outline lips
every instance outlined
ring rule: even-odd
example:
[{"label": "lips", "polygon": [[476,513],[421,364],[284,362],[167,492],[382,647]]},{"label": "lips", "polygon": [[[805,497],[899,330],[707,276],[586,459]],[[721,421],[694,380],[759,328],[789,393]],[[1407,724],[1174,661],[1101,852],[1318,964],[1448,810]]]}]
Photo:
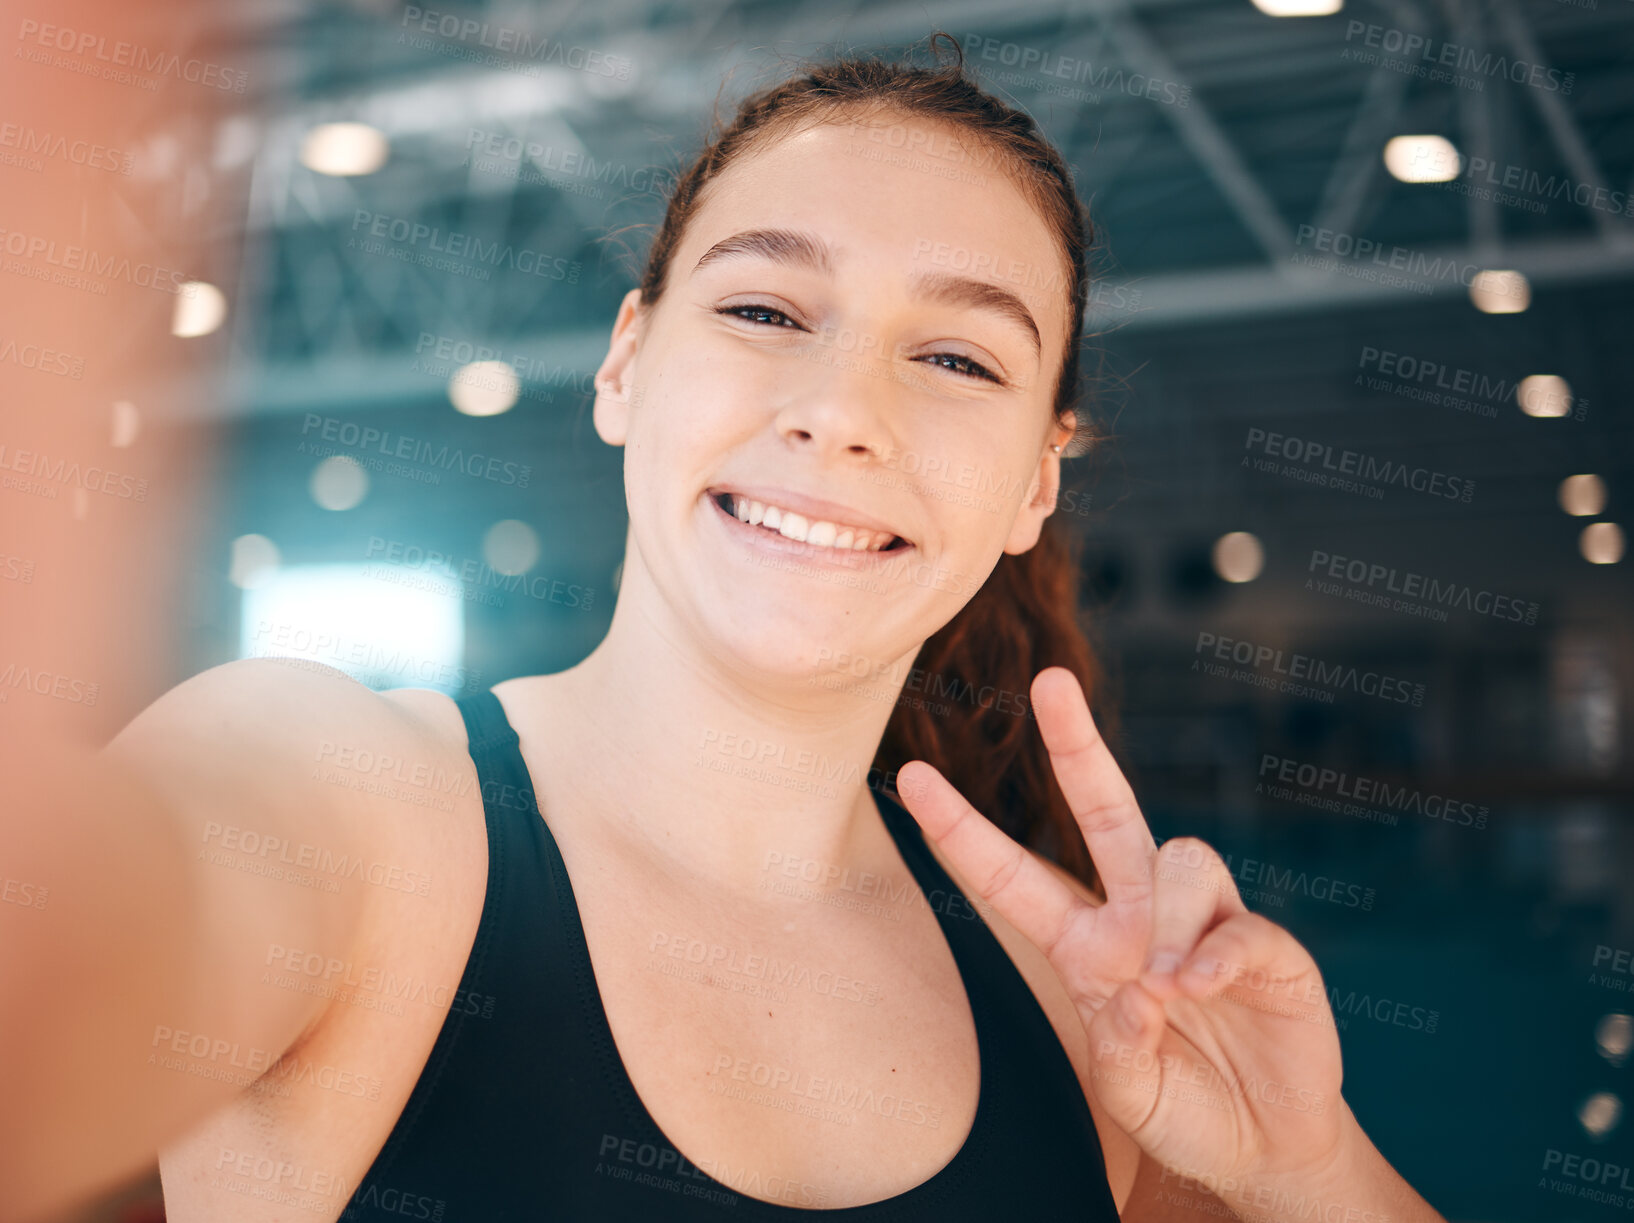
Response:
[{"label": "lips", "polygon": [[913,545],[893,536],[894,547],[858,550],[853,547],[840,548],[829,544],[813,544],[784,535],[780,529],[773,530],[741,520],[731,511],[732,495],[710,490],[698,500],[707,503],[707,512],[718,519],[729,536],[754,553],[762,554],[762,563],[781,563],[773,559],[864,571],[888,569],[913,550]]},{"label": "lips", "polygon": [[912,541],[888,523],[846,505],[771,486],[718,485],[706,492],[724,512],[740,521],[812,546],[863,552],[890,551],[912,546]]}]

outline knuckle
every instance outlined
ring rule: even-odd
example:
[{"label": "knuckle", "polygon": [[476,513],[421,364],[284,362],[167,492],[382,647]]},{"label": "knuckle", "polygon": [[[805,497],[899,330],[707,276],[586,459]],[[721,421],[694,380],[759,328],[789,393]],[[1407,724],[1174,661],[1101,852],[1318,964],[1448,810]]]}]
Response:
[{"label": "knuckle", "polygon": [[1091,835],[1097,835],[1120,826],[1127,818],[1127,809],[1121,802],[1110,801],[1093,804],[1080,813],[1075,813],[1075,818],[1085,833]]},{"label": "knuckle", "polygon": [[1014,881],[1022,866],[1022,858],[1019,852],[1012,855],[1008,855],[997,865],[980,891],[981,895],[989,898],[1000,893]]}]

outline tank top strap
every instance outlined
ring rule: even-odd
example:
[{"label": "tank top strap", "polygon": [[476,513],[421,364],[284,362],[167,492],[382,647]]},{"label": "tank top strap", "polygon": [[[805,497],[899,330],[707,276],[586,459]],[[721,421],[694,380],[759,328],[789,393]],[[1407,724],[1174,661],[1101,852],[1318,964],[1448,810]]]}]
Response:
[{"label": "tank top strap", "polygon": [[497,748],[519,744],[518,735],[505,716],[502,705],[490,689],[457,699],[455,703],[461,714],[467,731],[469,753],[474,757],[492,752]]}]

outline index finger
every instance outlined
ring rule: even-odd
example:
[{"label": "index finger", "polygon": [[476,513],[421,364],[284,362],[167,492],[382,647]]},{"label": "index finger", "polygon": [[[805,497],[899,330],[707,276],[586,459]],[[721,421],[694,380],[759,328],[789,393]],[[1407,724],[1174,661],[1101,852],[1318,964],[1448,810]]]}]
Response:
[{"label": "index finger", "polygon": [[1032,696],[1042,738],[1050,754],[1053,770],[1105,889],[1108,905],[1142,903],[1151,899],[1156,845],[1132,792],[1095,725],[1078,678],[1067,668],[1056,666],[1043,669],[1033,680]]},{"label": "index finger", "polygon": [[1005,919],[1050,957],[1090,907],[1018,843],[976,810],[932,764],[918,760],[906,762],[898,771],[898,790],[904,806],[978,895],[992,904]]}]

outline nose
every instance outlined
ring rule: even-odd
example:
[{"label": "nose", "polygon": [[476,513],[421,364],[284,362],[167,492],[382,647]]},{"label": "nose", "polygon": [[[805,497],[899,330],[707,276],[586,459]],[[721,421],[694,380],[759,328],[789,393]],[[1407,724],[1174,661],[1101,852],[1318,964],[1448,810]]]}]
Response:
[{"label": "nose", "polygon": [[890,423],[895,383],[890,362],[877,357],[856,354],[826,346],[810,352],[810,369],[794,377],[776,417],[777,433],[796,448],[814,451],[823,458],[882,456],[890,447]]}]

